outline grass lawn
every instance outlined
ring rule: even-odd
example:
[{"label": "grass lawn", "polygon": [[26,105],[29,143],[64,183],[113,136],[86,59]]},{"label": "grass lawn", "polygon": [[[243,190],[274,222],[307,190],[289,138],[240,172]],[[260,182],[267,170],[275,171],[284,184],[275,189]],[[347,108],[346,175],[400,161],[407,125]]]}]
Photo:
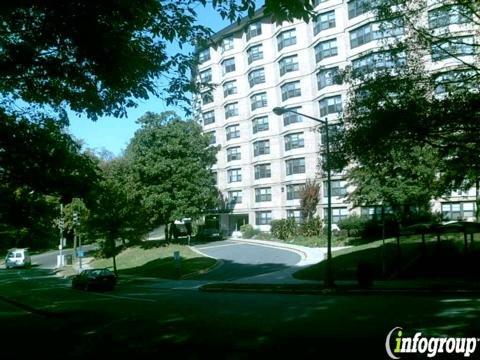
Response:
[{"label": "grass lawn", "polygon": [[[204,271],[216,264],[216,260],[211,258],[205,257],[191,250],[188,246],[176,244],[171,244],[164,246],[152,247],[146,248],[141,246],[136,246],[130,247],[120,253],[117,257],[117,268],[120,274],[129,274],[148,277],[155,277],[171,279],[178,279],[193,273]],[[89,265],[93,268],[113,267],[112,259],[96,258]],[[181,256],[180,267],[177,267],[173,256],[175,251],[179,251]]]},{"label": "grass lawn", "polygon": [[[359,263],[367,264],[370,268],[374,279],[413,279],[417,278],[438,279],[444,278],[461,279],[478,279],[480,275],[480,268],[477,264],[480,260],[480,252],[476,242],[466,254],[463,247],[463,234],[450,234],[442,236],[441,242],[437,244],[435,236],[426,237],[426,249],[422,250],[421,236],[401,237],[400,252],[394,238],[387,239],[384,247],[381,240],[333,252],[333,266],[335,278],[339,280],[357,280],[357,268]],[[322,262],[294,273],[295,278],[308,280],[323,280],[325,276],[326,263]]]}]

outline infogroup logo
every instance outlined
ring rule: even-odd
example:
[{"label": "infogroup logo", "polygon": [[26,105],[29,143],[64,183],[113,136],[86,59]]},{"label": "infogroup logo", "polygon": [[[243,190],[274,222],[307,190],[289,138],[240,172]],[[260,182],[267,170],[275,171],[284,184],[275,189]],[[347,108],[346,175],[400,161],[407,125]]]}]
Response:
[{"label": "infogroup logo", "polygon": [[421,332],[417,332],[413,337],[405,337],[401,327],[395,327],[387,335],[385,344],[386,352],[391,359],[400,359],[402,354],[426,354],[427,358],[432,358],[439,354],[463,354],[464,357],[468,357],[475,352],[477,344],[480,339],[474,337],[466,338],[442,337],[424,337]]}]

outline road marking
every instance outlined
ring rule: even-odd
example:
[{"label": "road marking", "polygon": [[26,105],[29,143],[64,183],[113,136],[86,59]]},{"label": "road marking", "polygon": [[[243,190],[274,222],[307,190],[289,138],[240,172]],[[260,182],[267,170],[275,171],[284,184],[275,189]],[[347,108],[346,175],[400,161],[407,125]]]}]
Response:
[{"label": "road marking", "polygon": [[112,298],[116,298],[128,300],[139,301],[151,302],[155,302],[157,301],[152,299],[140,298],[132,297],[115,295],[101,294],[96,294],[98,295]]},{"label": "road marking", "polygon": [[198,247],[196,248],[202,250],[206,249],[209,249],[223,247],[231,246],[246,245],[242,243],[231,243],[233,244],[228,244],[218,245],[202,247]]}]

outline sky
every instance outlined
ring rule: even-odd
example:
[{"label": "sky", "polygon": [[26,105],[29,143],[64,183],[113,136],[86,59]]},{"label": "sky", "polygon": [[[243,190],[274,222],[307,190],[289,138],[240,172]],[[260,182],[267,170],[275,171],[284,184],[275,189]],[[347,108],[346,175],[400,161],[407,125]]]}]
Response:
[{"label": "sky", "polygon": [[[86,147],[100,151],[106,150],[116,155],[120,155],[122,150],[125,149],[138,127],[136,120],[148,111],[157,112],[157,113],[168,110],[173,110],[179,113],[184,113],[182,111],[171,106],[167,107],[164,101],[154,97],[147,100],[137,100],[138,107],[129,109],[127,118],[101,117],[95,122],[87,118],[85,115],[79,116],[73,112],[68,112],[70,123],[69,131],[75,138],[83,140]],[[200,6],[196,8],[198,15],[199,23],[208,26],[214,31],[218,31],[230,24],[228,20],[222,20],[221,16],[210,7],[204,8]],[[168,51],[177,52],[176,46],[172,46]]]}]

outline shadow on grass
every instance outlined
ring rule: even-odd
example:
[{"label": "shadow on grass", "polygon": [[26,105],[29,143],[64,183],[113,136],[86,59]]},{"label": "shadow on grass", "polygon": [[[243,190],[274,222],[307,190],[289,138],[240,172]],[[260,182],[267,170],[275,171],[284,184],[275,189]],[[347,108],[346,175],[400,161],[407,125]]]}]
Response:
[{"label": "shadow on grass", "polygon": [[180,279],[187,275],[198,272],[205,271],[216,264],[216,260],[211,258],[201,257],[184,259],[183,257],[178,263],[173,257],[168,257],[150,261],[141,266],[120,270],[118,271],[119,275],[124,274],[148,277],[155,277],[167,279]]},{"label": "shadow on grass", "polygon": [[[373,279],[377,280],[396,279],[414,279],[418,278],[429,279],[441,279],[476,280],[480,279],[480,268],[478,264],[480,260],[480,250],[471,247],[468,252],[464,251],[463,245],[460,241],[444,240],[439,243],[435,241],[427,242],[424,249],[420,242],[412,242],[401,244],[400,249],[393,243],[388,243],[384,246],[380,246],[357,251],[352,251],[348,253],[335,255],[332,261],[335,279],[340,280],[357,280],[357,271],[359,264],[367,264],[370,268]],[[321,280],[325,279],[326,262],[322,262],[297,272],[294,277],[307,280]]]}]

